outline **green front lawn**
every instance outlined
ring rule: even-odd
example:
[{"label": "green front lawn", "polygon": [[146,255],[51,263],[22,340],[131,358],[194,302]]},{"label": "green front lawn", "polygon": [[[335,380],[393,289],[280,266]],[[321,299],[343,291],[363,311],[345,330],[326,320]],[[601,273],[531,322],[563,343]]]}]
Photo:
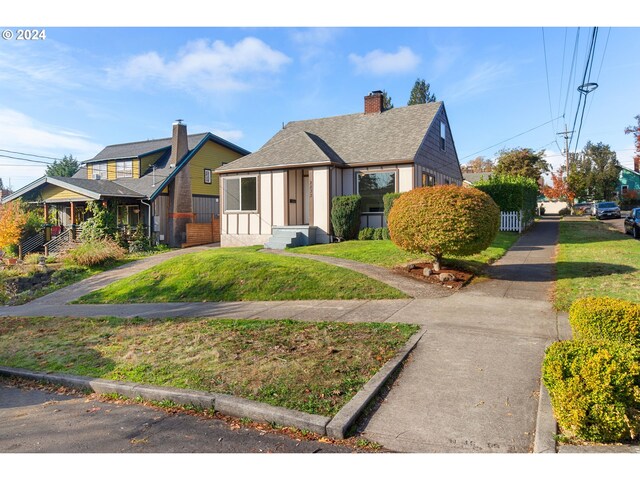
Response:
[{"label": "green front lawn", "polygon": [[57,318],[0,318],[0,365],[42,371],[56,372],[229,394],[320,415],[334,415],[406,342],[418,329],[416,325],[363,323],[359,324],[302,322],[287,320],[269,320],[172,319],[154,320],[109,318],[91,319]]},{"label": "green front lawn", "polygon": [[[372,240],[366,241],[355,240],[343,242],[287,249],[293,253],[301,253],[335,257],[347,259],[389,268],[399,265],[424,260],[431,261],[429,256],[408,253],[400,249],[390,240]],[[443,264],[469,270],[478,274],[484,265],[492,263],[503,256],[506,252],[519,237],[518,233],[506,232],[499,232],[489,248],[478,254],[466,257],[445,257]]]},{"label": "green front lawn", "polygon": [[560,226],[559,247],[557,259],[557,278],[555,298],[555,306],[558,310],[567,311],[573,301],[578,298],[590,296],[601,297],[606,296],[640,302],[640,242],[609,227],[605,223],[587,220],[583,221],[561,221]]},{"label": "green front lawn", "polygon": [[79,299],[77,303],[144,303],[167,302],[235,301],[335,299],[374,299],[407,298],[404,294],[393,288],[356,272],[311,260],[257,252],[263,247],[250,247],[217,249],[185,255],[167,261],[153,268],[119,281]]}]

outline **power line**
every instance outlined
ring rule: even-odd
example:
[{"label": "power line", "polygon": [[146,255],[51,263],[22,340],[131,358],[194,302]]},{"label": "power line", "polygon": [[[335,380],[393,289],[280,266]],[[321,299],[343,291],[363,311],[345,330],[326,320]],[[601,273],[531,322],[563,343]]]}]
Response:
[{"label": "power line", "polygon": [[[590,79],[595,51],[595,46],[597,41],[598,27],[593,27],[590,46],[587,52],[585,67],[582,82],[578,89],[580,92],[580,96],[572,129],[574,132],[577,121],[579,110],[582,102],[582,109],[579,127],[577,131],[575,150],[577,153],[578,144],[585,113],[587,98],[587,94],[591,92],[586,88]],[[569,147],[573,140],[573,134],[569,143]],[[584,103],[581,101],[584,95]],[[598,84],[594,84],[596,88]]]},{"label": "power line", "polygon": [[63,159],[61,159],[53,157],[39,155],[35,154],[31,154],[27,153],[8,150],[0,149],[1,152],[11,153],[15,154],[22,155],[39,158],[50,159],[55,161],[59,161]]},{"label": "power line", "polygon": [[[7,155],[0,154],[0,157],[13,159],[18,160],[35,163],[49,165],[53,164],[52,163],[39,160],[29,159],[23,158]],[[1,151],[6,151],[4,150],[0,150]]]},{"label": "power line", "polygon": [[542,127],[562,117],[558,116],[558,117],[554,118],[549,121],[543,123],[526,131],[513,136],[500,142],[495,144],[473,153],[462,158],[461,160],[463,160],[470,157],[487,150],[507,142],[508,141],[523,135],[537,129]]},{"label": "power line", "polygon": [[[544,31],[544,27],[542,27],[542,34],[543,46],[545,66],[546,80],[548,97],[549,107],[550,118],[553,118],[552,105],[549,80],[549,75],[547,58],[546,43],[545,35]],[[552,131],[556,131],[553,125],[552,126]]]}]

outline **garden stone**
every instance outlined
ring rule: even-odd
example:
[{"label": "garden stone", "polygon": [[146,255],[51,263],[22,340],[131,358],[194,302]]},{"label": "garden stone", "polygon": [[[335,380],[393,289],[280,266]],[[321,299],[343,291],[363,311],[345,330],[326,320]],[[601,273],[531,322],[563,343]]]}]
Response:
[{"label": "garden stone", "polygon": [[424,268],[423,271],[423,276],[427,277],[431,275],[432,274],[432,270],[429,268]]},{"label": "garden stone", "polygon": [[455,280],[455,276],[453,274],[449,273],[442,273],[438,275],[441,282],[451,281]]},{"label": "garden stone", "polygon": [[407,272],[409,272],[415,268],[416,268],[416,265],[412,263],[409,264],[405,267]]}]

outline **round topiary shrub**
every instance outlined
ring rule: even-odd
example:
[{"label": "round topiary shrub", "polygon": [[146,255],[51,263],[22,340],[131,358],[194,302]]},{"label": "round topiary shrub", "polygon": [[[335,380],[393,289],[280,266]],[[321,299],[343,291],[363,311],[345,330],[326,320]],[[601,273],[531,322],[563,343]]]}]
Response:
[{"label": "round topiary shrub", "polygon": [[500,209],[489,195],[475,188],[460,187],[453,185],[438,186],[417,188],[405,193],[394,201],[388,220],[388,226],[391,239],[397,246],[406,251],[429,254],[435,258],[434,266],[437,271],[442,255],[471,255],[486,249],[494,239],[500,227]]},{"label": "round topiary shrub", "polygon": [[640,350],[628,344],[616,342],[593,342],[574,340],[554,343],[547,349],[542,368],[543,381],[549,392],[555,417],[566,435],[589,441],[602,442],[614,442],[637,438],[640,426]]},{"label": "round topiary shrub", "polygon": [[574,338],[586,340],[608,340],[631,343],[640,348],[640,304],[618,299],[606,297],[598,298],[588,297],[574,301],[570,308],[569,315],[569,321],[571,325]]}]

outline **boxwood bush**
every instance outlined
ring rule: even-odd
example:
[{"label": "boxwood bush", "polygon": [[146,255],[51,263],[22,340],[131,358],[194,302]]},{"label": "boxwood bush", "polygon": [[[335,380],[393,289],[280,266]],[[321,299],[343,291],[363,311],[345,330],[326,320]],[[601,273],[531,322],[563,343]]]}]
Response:
[{"label": "boxwood bush", "polygon": [[361,229],[358,234],[358,240],[373,240],[374,234],[374,229],[369,227],[364,227],[366,228]]},{"label": "boxwood bush", "polygon": [[543,364],[543,381],[549,392],[554,413],[559,424],[568,436],[576,436],[587,441],[604,442],[617,442],[637,438],[640,425],[640,350],[628,344],[618,342],[573,340],[553,343],[547,350]]},{"label": "boxwood bush", "polygon": [[575,301],[571,306],[569,312],[569,321],[571,325],[574,338],[585,340],[610,340],[631,343],[640,348],[640,304],[618,299],[606,297],[599,298],[587,297]]},{"label": "boxwood bush", "polygon": [[536,181],[528,177],[509,175],[492,175],[486,180],[482,179],[473,185],[491,196],[493,200],[497,203],[501,211],[507,212],[514,211],[522,211],[525,224],[535,215],[537,208],[537,202],[539,187]]},{"label": "boxwood bush", "polygon": [[383,196],[384,213],[384,217],[388,219],[393,204],[397,198],[399,198],[402,193],[388,193]]},{"label": "boxwood bush", "polygon": [[452,185],[441,185],[418,188],[404,193],[396,199],[388,219],[388,227],[392,241],[403,250],[418,253],[426,253],[434,257],[438,264],[444,254],[459,255],[471,255],[486,249],[494,239],[499,229],[500,221],[500,210],[490,196],[480,190]]},{"label": "boxwood bush", "polygon": [[343,240],[352,240],[357,238],[360,224],[361,197],[358,195],[351,195],[347,196],[338,196],[333,198],[331,212],[331,221],[333,229],[333,235]]}]

